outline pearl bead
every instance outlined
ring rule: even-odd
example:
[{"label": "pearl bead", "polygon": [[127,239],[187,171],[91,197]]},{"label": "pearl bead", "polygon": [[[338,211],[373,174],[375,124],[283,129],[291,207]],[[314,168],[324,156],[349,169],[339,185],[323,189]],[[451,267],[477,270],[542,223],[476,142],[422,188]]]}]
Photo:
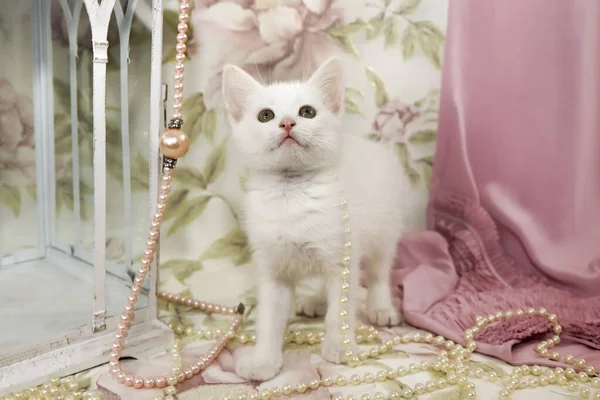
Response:
[{"label": "pearl bead", "polygon": [[570,381],[567,386],[569,391],[572,392],[577,392],[578,390],[578,384],[574,381]]},{"label": "pearl bead", "polygon": [[426,387],[426,391],[429,392],[433,392],[436,388],[435,383],[431,381],[427,381],[425,385]]},{"label": "pearl bead", "polygon": [[296,391],[301,394],[307,391],[308,388],[306,384],[304,383],[298,383],[296,387]]},{"label": "pearl bead", "polygon": [[160,136],[160,149],[163,155],[169,158],[176,159],[183,157],[188,151],[190,147],[190,142],[188,136],[182,130],[178,129],[168,129]]},{"label": "pearl bead", "polygon": [[575,360],[573,356],[571,355],[566,355],[564,358],[564,362],[568,364],[574,364]]}]

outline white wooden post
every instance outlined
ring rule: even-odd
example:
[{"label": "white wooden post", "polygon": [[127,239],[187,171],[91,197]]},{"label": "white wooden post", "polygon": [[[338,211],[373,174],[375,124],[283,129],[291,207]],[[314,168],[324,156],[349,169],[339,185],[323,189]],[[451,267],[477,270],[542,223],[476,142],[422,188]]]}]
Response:
[{"label": "white wooden post", "polygon": [[94,188],[94,276],[94,297],[92,329],[96,332],[105,329],[106,309],[106,283],[105,279],[106,271],[106,138],[106,65],[108,61],[108,43],[107,39],[109,23],[116,0],[104,0],[100,3],[96,0],[84,0],[88,14],[92,33],[93,55],[93,162]]}]

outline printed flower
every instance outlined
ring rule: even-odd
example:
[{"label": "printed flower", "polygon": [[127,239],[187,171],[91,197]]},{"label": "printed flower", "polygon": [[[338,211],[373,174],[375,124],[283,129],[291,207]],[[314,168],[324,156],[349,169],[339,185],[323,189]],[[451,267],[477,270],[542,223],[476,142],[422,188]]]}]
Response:
[{"label": "printed flower", "polygon": [[13,187],[23,187],[35,182],[35,161],[34,138],[33,107],[30,99],[17,93],[11,83],[6,79],[0,77],[0,183]]},{"label": "printed flower", "polygon": [[397,142],[405,142],[409,135],[407,131],[408,126],[420,115],[420,110],[413,105],[407,105],[397,98],[388,102],[381,107],[378,112],[373,123],[373,128],[383,140]]},{"label": "printed flower", "polygon": [[209,108],[213,108],[220,100],[221,70],[225,62],[239,65],[258,78],[267,81],[305,78],[327,58],[342,51],[340,43],[326,31],[337,23],[345,25],[355,21],[362,13],[362,0],[239,0],[229,1],[197,0],[192,16],[199,47],[198,75],[210,77],[204,89],[205,99]]}]

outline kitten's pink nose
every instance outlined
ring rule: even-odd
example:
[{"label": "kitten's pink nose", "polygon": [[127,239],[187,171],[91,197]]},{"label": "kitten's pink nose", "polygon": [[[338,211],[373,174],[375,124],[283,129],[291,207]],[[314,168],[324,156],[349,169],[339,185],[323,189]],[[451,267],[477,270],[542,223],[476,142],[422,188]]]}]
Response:
[{"label": "kitten's pink nose", "polygon": [[289,134],[291,130],[296,124],[294,120],[290,118],[286,118],[282,119],[279,125],[280,128],[282,128]]}]

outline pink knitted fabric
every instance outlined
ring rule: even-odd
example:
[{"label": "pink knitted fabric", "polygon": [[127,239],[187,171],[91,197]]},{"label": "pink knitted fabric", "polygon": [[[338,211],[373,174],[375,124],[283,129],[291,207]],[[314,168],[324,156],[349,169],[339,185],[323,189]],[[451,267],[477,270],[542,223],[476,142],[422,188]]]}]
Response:
[{"label": "pink knitted fabric", "polygon": [[[586,359],[600,369],[600,112],[600,3],[594,0],[523,0],[516,2],[501,0],[472,1],[450,0],[449,25],[444,64],[439,132],[428,214],[429,231],[409,234],[400,242],[396,269],[391,273],[395,294],[402,298],[404,314],[408,322],[464,344],[463,331],[474,324],[475,316],[520,308],[543,307],[556,314],[564,329],[563,340],[556,350]],[[524,317],[495,323],[478,337],[479,351],[513,363],[561,364],[538,358],[533,348],[537,342],[550,334],[548,323],[540,318]]]}]

